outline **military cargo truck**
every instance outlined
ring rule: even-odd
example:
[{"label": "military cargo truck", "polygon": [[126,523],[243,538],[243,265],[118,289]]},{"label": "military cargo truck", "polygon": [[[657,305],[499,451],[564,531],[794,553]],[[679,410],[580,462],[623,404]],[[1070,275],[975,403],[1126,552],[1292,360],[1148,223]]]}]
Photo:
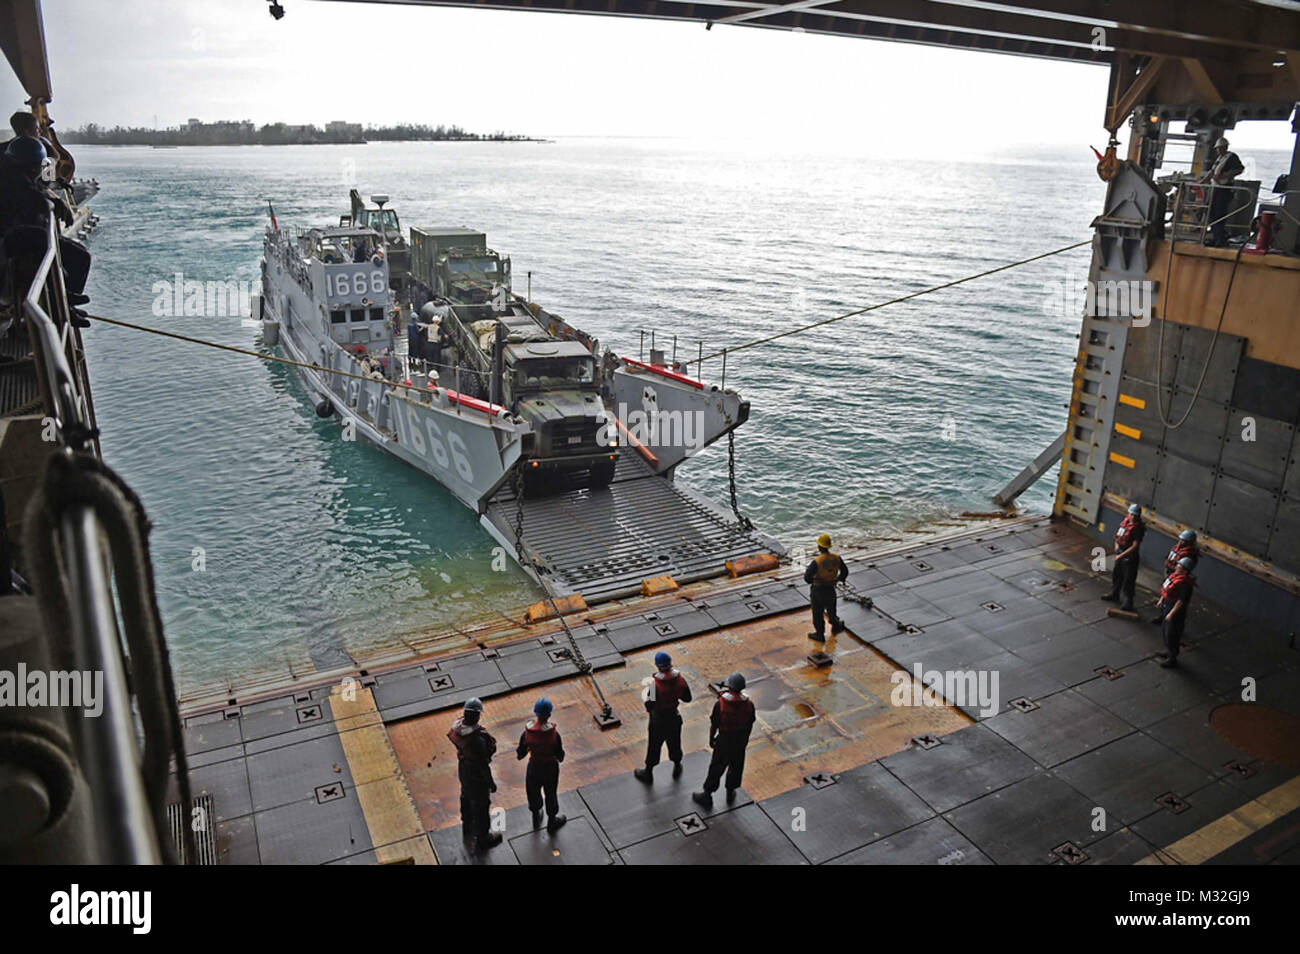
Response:
[{"label": "military cargo truck", "polygon": [[436,315],[453,348],[444,351],[439,375],[442,385],[502,406],[529,424],[532,431],[524,437],[520,469],[529,492],[605,486],[613,478],[618,448],[603,446],[600,437],[606,418],[602,395],[602,375],[597,363],[599,341],[511,292],[509,259],[488,248],[485,233],[462,228],[411,228],[411,297],[427,317]]}]

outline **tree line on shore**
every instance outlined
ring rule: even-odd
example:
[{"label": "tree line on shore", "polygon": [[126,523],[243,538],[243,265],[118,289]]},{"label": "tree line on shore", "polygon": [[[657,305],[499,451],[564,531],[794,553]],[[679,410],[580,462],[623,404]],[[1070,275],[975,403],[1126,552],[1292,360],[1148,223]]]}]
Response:
[{"label": "tree line on shore", "polygon": [[62,141],[69,144],[136,145],[180,146],[185,145],[265,145],[355,143],[371,141],[531,141],[530,137],[500,131],[486,134],[470,132],[456,125],[435,125],[405,123],[387,126],[363,125],[358,123],[332,122],[325,125],[273,123],[258,126],[249,121],[228,121],[209,123],[191,120],[185,125],[160,129],[145,127],[105,127],[95,123],[88,123],[78,128],[60,132]]}]

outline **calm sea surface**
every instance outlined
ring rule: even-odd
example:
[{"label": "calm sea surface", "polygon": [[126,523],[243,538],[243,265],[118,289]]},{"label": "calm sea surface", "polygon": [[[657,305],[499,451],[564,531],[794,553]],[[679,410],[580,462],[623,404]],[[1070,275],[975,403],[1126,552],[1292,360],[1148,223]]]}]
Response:
[{"label": "calm sea surface", "polygon": [[[560,142],[166,149],[79,147],[79,172],[99,178],[91,311],[235,345],[259,349],[258,333],[235,317],[156,316],[158,282],[256,280],[270,197],[282,228],[336,224],[353,179],[364,193],[387,192],[405,225],[467,225],[487,232],[492,247],[512,257],[517,291],[531,270],[534,298],[623,353],[636,357],[642,328],[693,357],[701,340],[707,353],[1087,238],[1104,193],[1085,150],[975,161],[812,155],[666,141],[573,140]],[[167,634],[183,693],[280,672],[339,664],[354,654],[500,612],[514,615],[536,592],[520,570],[492,571],[492,542],[473,516],[431,480],[363,443],[342,443],[336,423],[318,421],[286,367],[101,324],[86,334],[104,454],[142,496],[154,525],[152,544]],[[1086,248],[730,357],[726,381],[753,402],[752,418],[736,437],[741,507],[766,531],[797,547],[824,530],[847,543],[964,509],[987,509],[989,497],[1059,433],[1064,425],[1078,318],[1045,309],[1049,284],[1086,276]],[[682,467],[677,479],[725,504],[726,445],[717,445]],[[1052,481],[1045,481],[1022,500],[1039,511],[1049,508]]]}]

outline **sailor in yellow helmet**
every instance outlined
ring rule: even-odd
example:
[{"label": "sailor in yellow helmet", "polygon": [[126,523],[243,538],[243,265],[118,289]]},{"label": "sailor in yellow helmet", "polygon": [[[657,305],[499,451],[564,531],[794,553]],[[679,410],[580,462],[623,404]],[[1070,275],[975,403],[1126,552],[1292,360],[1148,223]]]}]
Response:
[{"label": "sailor in yellow helmet", "polygon": [[836,585],[848,577],[848,569],[843,560],[830,550],[832,540],[828,534],[823,533],[817,538],[818,554],[809,565],[804,574],[805,582],[811,585],[810,593],[814,630],[807,637],[820,643],[825,641],[825,617],[829,617],[832,633],[839,633],[845,628],[836,611]]}]

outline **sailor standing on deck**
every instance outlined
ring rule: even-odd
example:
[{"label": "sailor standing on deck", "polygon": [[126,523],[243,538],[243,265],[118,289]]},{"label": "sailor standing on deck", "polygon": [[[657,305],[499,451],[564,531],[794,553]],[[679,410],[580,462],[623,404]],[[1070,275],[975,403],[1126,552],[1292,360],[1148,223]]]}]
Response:
[{"label": "sailor standing on deck", "polygon": [[1141,507],[1136,503],[1129,506],[1127,515],[1116,532],[1114,540],[1115,556],[1112,578],[1112,591],[1100,598],[1108,602],[1119,602],[1122,595],[1121,611],[1132,612],[1139,565],[1139,550],[1146,528],[1141,516]]},{"label": "sailor standing on deck", "polygon": [[663,747],[667,743],[669,758],[674,764],[673,778],[681,775],[683,754],[681,744],[682,719],[678,711],[679,703],[692,701],[691,691],[683,676],[674,668],[669,653],[660,651],[653,657],[657,670],[646,691],[645,706],[649,716],[649,733],[645,766],[634,770],[635,778],[646,783],[651,783],[653,770],[660,760]]},{"label": "sailor standing on deck", "polygon": [[[1212,158],[1213,162],[1209,171],[1201,180],[1212,183],[1212,192],[1210,213],[1211,233],[1208,245],[1218,247],[1225,246],[1227,239],[1227,219],[1230,215],[1229,210],[1233,205],[1240,205],[1244,201],[1242,191],[1232,189],[1235,178],[1244,171],[1244,165],[1236,153],[1229,150],[1229,141],[1221,136],[1215,143]],[[1234,193],[1238,201],[1234,203]]]},{"label": "sailor standing on deck", "polygon": [[[1196,564],[1199,560],[1199,550],[1196,532],[1190,529],[1185,529],[1181,534],[1165,558],[1165,567],[1166,577],[1173,575],[1182,560],[1186,557],[1192,561],[1192,565],[1190,569],[1194,569]],[[1151,619],[1151,623],[1158,624],[1164,621],[1165,612],[1161,611]]]},{"label": "sailor standing on deck", "polygon": [[819,553],[808,566],[804,575],[805,582],[811,585],[810,593],[814,630],[808,634],[808,638],[820,642],[825,641],[825,625],[824,616],[829,617],[832,634],[839,633],[845,628],[836,611],[837,602],[836,585],[847,580],[848,569],[841,557],[830,551],[832,540],[828,534],[822,533],[817,540]]},{"label": "sailor standing on deck", "polygon": [[473,842],[477,851],[485,851],[501,843],[503,839],[502,834],[490,832],[490,795],[497,790],[491,771],[490,762],[496,751],[496,741],[480,724],[484,704],[478,698],[471,698],[465,704],[462,716],[453,723],[447,735],[457,750],[458,776],[461,786],[461,815],[463,836],[466,842]]},{"label": "sailor standing on deck", "polygon": [[548,832],[553,833],[566,823],[566,816],[559,813],[558,796],[559,764],[566,757],[558,729],[550,722],[553,706],[549,699],[541,696],[534,705],[534,719],[528,722],[520,738],[516,753],[519,760],[529,757],[525,780],[528,805],[531,812],[534,830],[541,827],[543,804],[546,811]]},{"label": "sailor standing on deck", "polygon": [[420,323],[413,315],[408,327],[408,355],[411,360],[425,360],[425,330],[428,326]]},{"label": "sailor standing on deck", "polygon": [[744,692],[747,680],[737,671],[727,678],[725,691],[720,693],[711,714],[710,745],[714,749],[702,791],[691,794],[694,802],[706,807],[712,807],[712,794],[717,790],[725,772],[726,802],[734,802],[736,790],[742,785],[746,750],[756,715],[754,704]]},{"label": "sailor standing on deck", "polygon": [[1176,668],[1187,610],[1196,583],[1191,571],[1195,564],[1191,557],[1183,557],[1176,568],[1165,580],[1161,588],[1160,609],[1163,614],[1162,631],[1166,652],[1157,654],[1163,668]]},{"label": "sailor standing on deck", "polygon": [[[41,139],[21,134],[8,143],[0,160],[0,237],[3,241],[3,259],[15,262],[15,287],[25,289],[34,278],[48,245],[48,222],[51,209],[63,224],[72,225],[73,215],[65,201],[51,190],[55,171],[54,160],[48,154]],[[77,242],[59,236],[58,243],[69,303],[73,306],[72,323],[78,327],[89,327],[85,312],[76,307],[90,301],[84,290],[91,263],[90,252]]]}]

